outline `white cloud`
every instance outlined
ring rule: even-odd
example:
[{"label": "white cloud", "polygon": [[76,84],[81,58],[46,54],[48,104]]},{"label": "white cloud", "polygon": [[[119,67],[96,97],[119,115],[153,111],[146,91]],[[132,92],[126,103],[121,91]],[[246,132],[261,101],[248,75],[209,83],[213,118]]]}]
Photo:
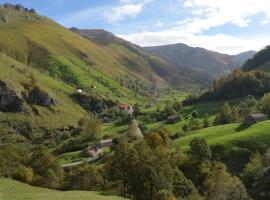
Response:
[{"label": "white cloud", "polygon": [[127,17],[134,17],[141,13],[146,5],[154,0],[143,0],[139,1],[125,0],[119,0],[120,5],[116,7],[114,7],[106,11],[105,10],[104,16],[110,24],[111,23],[116,23],[122,21]]},{"label": "white cloud", "polygon": [[195,33],[200,33],[211,28],[223,25],[229,23],[242,27],[248,26],[253,16],[258,14],[262,14],[265,19],[270,19],[270,1],[264,0],[183,0],[183,5],[188,8],[192,10],[193,15],[197,15],[192,20],[184,25],[183,29],[190,32]]},{"label": "white cloud", "polygon": [[251,50],[258,50],[265,46],[265,45],[270,44],[270,37],[245,38],[241,38],[223,34],[218,34],[209,36],[207,35],[197,35],[190,33],[185,33],[178,30],[174,30],[170,29],[170,30],[161,31],[157,32],[144,32],[126,35],[117,35],[127,40],[139,45],[144,46],[152,46],[168,44],[184,43],[191,46],[196,47],[203,47],[211,50],[229,54],[235,54],[246,51]]},{"label": "white cloud", "polygon": [[270,23],[270,1],[266,0],[180,0],[185,7],[190,10],[191,14],[189,17],[178,22],[172,27],[166,30],[154,32],[149,31],[119,36],[142,46],[149,46],[179,43],[185,43],[191,46],[197,47],[198,46],[221,52],[232,54],[238,53],[252,49],[257,50],[270,43],[270,36],[262,37],[264,36],[250,38],[231,36],[233,35],[221,34],[207,35],[203,32],[212,28],[222,26],[228,24],[233,24],[239,27],[245,27],[250,25],[254,16],[259,15],[264,18],[258,23],[265,24]]}]

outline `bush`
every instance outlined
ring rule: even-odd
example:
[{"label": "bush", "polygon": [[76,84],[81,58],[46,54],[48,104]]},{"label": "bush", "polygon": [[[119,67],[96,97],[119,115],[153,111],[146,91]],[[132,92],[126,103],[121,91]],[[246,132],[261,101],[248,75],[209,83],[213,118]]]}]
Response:
[{"label": "bush", "polygon": [[22,167],[20,168],[16,171],[13,173],[12,177],[16,180],[29,184],[32,183],[34,175],[33,170],[32,168]]}]

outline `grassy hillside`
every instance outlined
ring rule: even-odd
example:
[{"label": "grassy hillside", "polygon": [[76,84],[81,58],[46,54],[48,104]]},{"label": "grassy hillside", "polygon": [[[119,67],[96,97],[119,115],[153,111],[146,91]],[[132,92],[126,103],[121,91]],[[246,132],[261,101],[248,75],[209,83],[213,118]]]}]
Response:
[{"label": "grassy hillside", "polygon": [[79,105],[74,103],[68,95],[74,92],[74,88],[59,80],[54,79],[36,70],[18,62],[11,58],[0,53],[0,80],[4,81],[14,90],[18,93],[24,92],[25,90],[24,85],[30,84],[33,77],[35,78],[37,86],[54,98],[57,104],[49,109],[41,106],[35,105],[32,106],[25,104],[25,108],[24,112],[14,113],[6,113],[0,112],[0,124],[1,134],[0,132],[1,139],[5,139],[6,142],[12,142],[26,140],[22,136],[22,132],[28,132],[27,134],[35,133],[31,137],[33,139],[37,137],[42,137],[44,130],[51,131],[56,129],[65,128],[69,126],[76,126],[79,119],[87,113]]},{"label": "grassy hillside", "polygon": [[0,199],[3,200],[53,200],[75,200],[73,199],[81,200],[85,199],[94,200],[118,200],[125,199],[120,197],[102,195],[102,194],[97,192],[79,191],[71,191],[65,192],[46,189],[30,186],[13,180],[7,179],[2,178],[1,180],[0,178]]},{"label": "grassy hillside", "polygon": [[[185,90],[197,89],[201,87],[204,87],[210,83],[208,77],[201,74],[195,71],[185,68],[178,69],[170,62],[166,60],[159,57],[154,56],[148,53],[142,48],[129,42],[117,37],[111,33],[104,30],[96,29],[80,29],[72,28],[71,30],[90,40],[94,42],[98,45],[107,49],[112,54],[117,55],[120,63],[130,67],[128,68],[134,68],[135,72],[139,74],[145,73],[145,67],[152,69],[154,73],[158,75],[171,84],[176,87],[180,89]],[[148,77],[149,80],[153,81],[153,77]]]},{"label": "grassy hillside", "polygon": [[[7,18],[6,22],[0,21],[1,32],[0,51],[1,52],[23,63],[49,73],[52,76],[60,78],[67,82],[67,78],[63,72],[63,67],[72,76],[73,80],[68,82],[79,87],[88,87],[94,84],[101,85],[95,81],[97,76],[105,77],[112,86],[117,88],[122,96],[130,96],[131,93],[116,85],[114,78],[126,74],[157,86],[166,86],[170,84],[181,89],[192,89],[199,83],[186,76],[177,72],[171,64],[164,60],[148,54],[141,49],[129,43],[110,43],[107,45],[101,45],[61,26],[48,18],[27,12],[21,12],[10,9],[0,8],[0,14],[1,18]],[[100,89],[101,93],[106,94],[107,91]]]},{"label": "grassy hillside", "polygon": [[270,121],[264,121],[266,122],[261,122],[253,125],[249,127],[245,127],[244,125],[240,124],[233,124],[217,126],[212,127],[193,132],[182,138],[178,140],[173,143],[173,147],[179,146],[184,149],[188,149],[190,141],[195,137],[199,137],[207,139],[208,143],[212,146],[219,145],[224,145],[226,151],[235,148],[244,148],[248,150],[253,150],[260,149],[266,146],[270,145],[270,134],[266,133],[270,125]]},{"label": "grassy hillside", "polygon": [[248,160],[251,152],[255,152],[258,151],[262,152],[266,150],[270,145],[270,135],[269,133],[270,121],[264,121],[251,126],[247,126],[240,124],[232,124],[217,126],[212,127],[192,132],[185,136],[173,142],[172,148],[180,148],[184,150],[188,150],[190,142],[194,137],[205,138],[211,147],[213,151],[214,156],[223,160],[232,168],[237,170],[242,168]]}]

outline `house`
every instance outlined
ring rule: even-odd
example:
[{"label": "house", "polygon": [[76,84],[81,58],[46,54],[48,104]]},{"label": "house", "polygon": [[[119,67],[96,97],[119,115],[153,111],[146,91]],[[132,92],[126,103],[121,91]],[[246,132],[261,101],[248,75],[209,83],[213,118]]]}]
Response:
[{"label": "house", "polygon": [[244,123],[250,125],[258,122],[265,121],[267,118],[267,116],[262,113],[258,113],[256,114],[252,114],[246,117],[244,121]]},{"label": "house", "polygon": [[170,116],[167,118],[167,122],[171,124],[172,124],[176,123],[180,121],[180,117],[176,115],[172,115],[174,116]]},{"label": "house", "polygon": [[100,142],[96,145],[100,148],[112,147],[113,145],[113,139],[107,139],[105,140],[98,141]]},{"label": "house", "polygon": [[133,113],[134,109],[133,111],[133,106],[126,104],[121,104],[118,106],[120,110],[124,110],[130,113]]}]

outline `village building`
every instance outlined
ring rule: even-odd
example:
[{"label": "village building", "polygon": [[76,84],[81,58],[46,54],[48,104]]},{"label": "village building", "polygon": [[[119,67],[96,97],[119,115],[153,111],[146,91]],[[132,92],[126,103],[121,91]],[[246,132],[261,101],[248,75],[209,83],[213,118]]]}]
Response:
[{"label": "village building", "polygon": [[251,114],[245,118],[244,123],[248,125],[249,125],[259,122],[267,120],[267,116],[262,113],[259,113],[255,114]]},{"label": "village building", "polygon": [[119,104],[119,109],[124,110],[130,113],[133,113],[134,109],[133,111],[133,106],[126,104],[121,104],[120,106]]},{"label": "village building", "polygon": [[111,147],[113,146],[113,139],[105,139],[107,140],[103,140],[99,141],[99,143],[97,145],[98,148],[102,148]]}]

